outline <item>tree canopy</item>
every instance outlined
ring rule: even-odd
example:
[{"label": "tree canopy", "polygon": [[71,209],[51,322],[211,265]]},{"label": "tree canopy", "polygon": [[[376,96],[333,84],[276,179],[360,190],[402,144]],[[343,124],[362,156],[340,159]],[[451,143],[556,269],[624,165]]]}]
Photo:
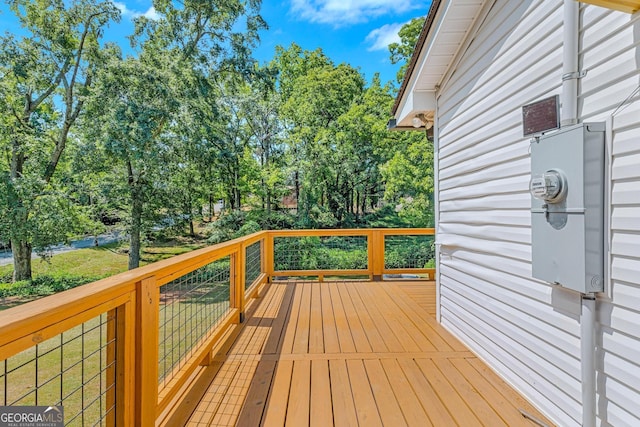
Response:
[{"label": "tree canopy", "polygon": [[[259,1],[221,0],[207,1],[187,0],[178,5],[170,1],[153,2],[159,19],[137,18],[131,39],[136,47],[135,54],[124,55],[118,47],[101,40],[107,26],[121,17],[113,3],[94,0],[11,0],[11,7],[24,29],[24,35],[0,35],[0,226],[0,243],[11,244],[14,256],[14,280],[30,280],[32,248],[44,253],[49,246],[80,235],[96,234],[117,226],[129,237],[129,268],[139,266],[141,244],[159,227],[184,224],[193,235],[195,218],[212,222],[221,212],[229,229],[249,231],[259,227],[365,227],[373,214],[390,206],[407,225],[432,225],[432,147],[424,134],[388,132],[386,126],[396,89],[392,83],[383,83],[377,75],[368,83],[359,70],[346,63],[336,64],[320,49],[308,51],[295,44],[277,47],[272,61],[259,65],[250,55],[258,40],[258,31],[267,27],[259,13]],[[408,58],[422,21],[416,18],[400,31],[401,43],[390,47],[394,62]],[[217,239],[230,237],[217,228]]]}]

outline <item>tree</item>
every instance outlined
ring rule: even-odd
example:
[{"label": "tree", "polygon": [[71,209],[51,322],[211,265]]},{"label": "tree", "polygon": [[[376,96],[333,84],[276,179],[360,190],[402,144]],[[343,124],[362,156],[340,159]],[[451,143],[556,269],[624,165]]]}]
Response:
[{"label": "tree", "polygon": [[[193,185],[192,167],[175,156],[205,145],[187,135],[180,135],[180,120],[188,116],[191,109],[195,108],[194,116],[219,118],[218,108],[211,108],[217,81],[241,79],[252,69],[253,61],[249,56],[250,49],[264,23],[258,14],[259,1],[222,0],[212,1],[186,0],[179,5],[166,1],[154,3],[159,19],[137,18],[134,40],[140,49],[139,58],[121,59],[114,55],[98,81],[94,111],[97,117],[104,108],[102,124],[96,126],[108,152],[124,169],[130,197],[130,237],[129,268],[138,267],[140,258],[141,237],[145,229],[143,218],[157,211],[152,202],[166,196],[171,185],[170,175],[183,174],[175,181]],[[243,177],[236,173],[236,181],[230,185],[234,203],[240,203],[239,186],[235,184]],[[225,164],[237,172],[234,162],[238,158],[234,151]],[[246,24],[246,32],[238,32],[239,20]],[[191,205],[192,201],[182,199],[182,205]],[[195,134],[199,139],[202,127]],[[190,147],[185,146],[191,142],[196,142]],[[221,133],[213,133],[215,139]]]},{"label": "tree", "polygon": [[388,118],[388,112],[393,102],[393,98],[391,94],[392,88],[390,84],[382,87],[379,77],[376,73],[370,85],[364,92],[361,97],[354,102],[349,110],[341,115],[337,122],[335,139],[339,149],[339,156],[336,160],[341,165],[340,169],[343,175],[344,183],[341,187],[341,196],[345,205],[345,211],[350,215],[363,216],[368,208],[373,209],[381,196],[383,191],[382,178],[380,174],[380,166],[388,160],[389,154],[383,147],[395,148],[399,134],[387,132],[386,125]]},{"label": "tree", "polygon": [[[0,236],[11,241],[14,258],[14,281],[31,279],[31,254],[33,246],[42,247],[67,238],[63,233],[43,233],[42,222],[37,215],[49,211],[41,205],[56,198],[53,177],[68,142],[70,132],[83,110],[88,90],[92,83],[100,50],[98,41],[104,28],[110,20],[118,19],[120,13],[111,2],[97,2],[90,0],[12,0],[10,4],[27,35],[19,39],[11,35],[0,36],[0,97],[4,103],[0,116],[0,148],[6,155],[2,162],[2,191],[6,196],[1,204],[2,216]],[[70,222],[59,216],[54,222],[58,225]]]},{"label": "tree", "polygon": [[397,80],[400,84],[404,78],[408,66],[408,62],[413,53],[424,23],[426,17],[417,17],[410,21],[401,28],[398,34],[400,37],[400,43],[392,43],[389,45],[390,59],[393,64],[404,62],[397,73]]},{"label": "tree", "polygon": [[286,170],[283,160],[284,149],[282,141],[283,130],[279,115],[281,104],[280,95],[273,90],[271,84],[264,84],[260,81],[255,81],[251,86],[247,86],[243,93],[239,94],[239,112],[243,116],[251,148],[259,159],[260,169],[260,187],[257,192],[261,195],[262,204],[261,208],[265,211],[263,226],[267,226],[271,216],[275,196],[283,196],[286,192]]},{"label": "tree", "polygon": [[300,137],[303,142],[306,158],[304,176],[305,191],[303,200],[309,205],[318,204],[326,206],[339,223],[343,220],[347,211],[345,200],[347,190],[348,170],[342,166],[346,157],[353,151],[339,142],[346,142],[336,137],[338,122],[341,116],[349,111],[354,102],[358,100],[364,89],[364,80],[358,71],[345,64],[341,64],[334,68],[317,69],[309,72],[305,79],[300,79],[297,86],[298,95],[290,100],[289,107],[297,105],[295,112],[299,126]]},{"label": "tree", "polygon": [[98,76],[90,109],[92,116],[100,114],[100,121],[93,121],[90,135],[103,141],[105,151],[116,167],[124,175],[128,190],[130,222],[129,229],[130,240],[129,261],[129,270],[139,266],[145,204],[154,200],[154,193],[165,186],[160,183],[164,176],[163,171],[167,164],[169,145],[165,138],[166,127],[172,117],[172,113],[177,107],[172,84],[172,75],[154,61],[148,61],[145,57],[121,59],[115,54]]},{"label": "tree", "polygon": [[433,143],[422,134],[413,133],[406,136],[404,149],[398,150],[390,160],[383,166],[381,171],[386,185],[384,198],[389,201],[401,203],[400,216],[404,218],[415,227],[430,227],[434,226],[433,205]]}]

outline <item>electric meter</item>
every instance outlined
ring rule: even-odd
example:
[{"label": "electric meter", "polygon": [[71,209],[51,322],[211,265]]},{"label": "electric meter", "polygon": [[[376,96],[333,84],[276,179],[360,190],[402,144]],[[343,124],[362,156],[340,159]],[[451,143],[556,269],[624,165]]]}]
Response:
[{"label": "electric meter", "polygon": [[582,123],[542,135],[531,142],[531,177],[529,183],[531,202],[531,245],[532,277],[583,293],[602,292],[604,280],[604,193],[605,127],[603,123]]},{"label": "electric meter", "polygon": [[559,203],[566,197],[567,189],[567,182],[564,173],[558,170],[551,169],[543,173],[544,174],[533,175],[530,182],[530,191],[533,197],[549,203]]}]

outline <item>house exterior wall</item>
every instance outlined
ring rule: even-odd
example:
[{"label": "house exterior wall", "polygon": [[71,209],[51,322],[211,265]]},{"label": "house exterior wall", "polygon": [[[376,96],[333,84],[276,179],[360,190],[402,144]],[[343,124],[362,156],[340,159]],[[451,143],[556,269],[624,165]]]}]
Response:
[{"label": "house exterior wall", "polygon": [[[530,165],[529,138],[522,138],[521,106],[561,92],[563,2],[559,0],[501,0],[489,2],[453,69],[440,87],[437,100],[438,190],[439,295],[441,323],[459,336],[473,350],[550,417],[561,426],[579,426],[582,418],[580,370],[580,295],[531,278],[531,204],[528,189]],[[611,188],[605,235],[611,242],[608,290],[597,299],[597,405],[600,425],[640,425],[640,230],[640,93],[636,93],[629,103],[613,112],[640,84],[640,17],[598,7],[581,5],[580,65],[588,73],[579,84],[579,121],[608,121],[611,151],[610,177],[605,184]]]}]

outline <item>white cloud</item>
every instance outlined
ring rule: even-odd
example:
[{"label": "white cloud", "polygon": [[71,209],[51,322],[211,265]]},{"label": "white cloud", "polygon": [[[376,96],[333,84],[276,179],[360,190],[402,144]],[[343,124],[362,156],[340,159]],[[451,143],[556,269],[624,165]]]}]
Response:
[{"label": "white cloud", "polygon": [[147,18],[152,20],[156,20],[160,19],[160,16],[152,5],[146,12],[142,12],[130,9],[128,7],[125,3],[113,1],[114,6],[119,9],[123,17],[131,19],[143,16]]},{"label": "white cloud", "polygon": [[147,11],[142,14],[142,15],[151,20],[159,20],[160,18],[160,16],[156,10],[155,7],[151,6]]},{"label": "white cloud", "polygon": [[313,22],[329,24],[336,26],[340,26],[368,21],[379,16],[387,14],[400,14],[416,8],[425,8],[424,4],[418,4],[414,1],[406,0],[291,0],[291,12],[302,19]]},{"label": "white cloud", "polygon": [[400,41],[399,31],[405,23],[396,23],[392,24],[386,24],[379,28],[373,30],[366,36],[365,41],[371,45],[367,49],[368,51],[387,50],[389,45],[392,43],[399,43]]}]

